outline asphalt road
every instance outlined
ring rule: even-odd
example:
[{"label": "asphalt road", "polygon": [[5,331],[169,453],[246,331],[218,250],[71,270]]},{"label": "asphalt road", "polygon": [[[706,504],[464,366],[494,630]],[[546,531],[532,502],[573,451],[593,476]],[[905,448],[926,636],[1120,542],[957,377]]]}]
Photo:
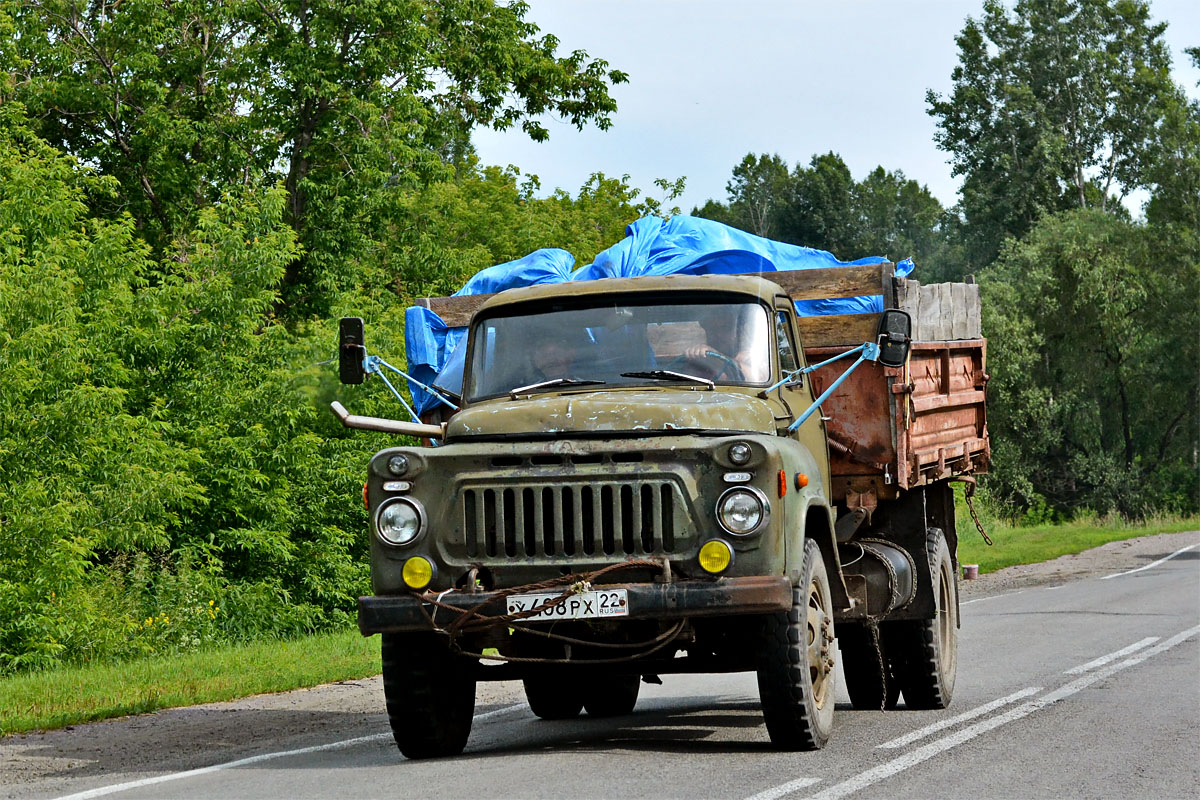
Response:
[{"label": "asphalt road", "polygon": [[519,698],[510,695],[479,706],[468,750],[459,758],[420,762],[404,760],[379,724],[347,741],[328,731],[325,742],[298,749],[255,742],[249,756],[183,772],[111,769],[72,797],[157,798],[403,797],[440,798],[612,797],[633,798],[883,798],[1104,797],[1195,798],[1200,796],[1200,546],[1126,573],[1073,580],[1063,584],[975,598],[963,604],[958,680],[952,707],[937,711],[853,711],[842,693],[831,742],[815,754],[773,752],[762,724],[753,675],[664,676],[664,686],[645,685],[635,713],[622,718],[549,722],[537,720]]}]

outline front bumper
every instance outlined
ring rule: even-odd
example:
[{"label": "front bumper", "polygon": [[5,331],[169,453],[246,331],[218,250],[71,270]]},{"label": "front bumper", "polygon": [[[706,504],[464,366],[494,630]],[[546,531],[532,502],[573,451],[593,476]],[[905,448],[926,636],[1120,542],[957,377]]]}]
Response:
[{"label": "front bumper", "polygon": [[[671,583],[646,583],[602,584],[603,589],[622,588],[628,591],[629,614],[617,620],[638,619],[673,620],[683,618],[725,616],[787,612],[792,607],[792,587],[788,577],[726,577],[715,581],[682,581]],[[360,597],[358,603],[358,625],[362,634],[430,631],[435,606],[415,595]],[[438,598],[440,603],[462,609],[476,609],[487,615],[501,615],[506,611],[503,595],[492,592],[469,593],[451,590]],[[449,624],[456,615],[442,609],[437,624]]]}]

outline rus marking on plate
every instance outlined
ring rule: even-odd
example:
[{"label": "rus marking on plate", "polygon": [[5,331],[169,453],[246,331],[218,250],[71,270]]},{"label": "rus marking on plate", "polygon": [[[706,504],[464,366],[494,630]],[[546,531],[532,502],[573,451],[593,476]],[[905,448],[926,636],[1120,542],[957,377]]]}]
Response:
[{"label": "rus marking on plate", "polygon": [[557,594],[530,594],[514,595],[507,598],[507,613],[512,614],[526,612],[546,605],[545,611],[523,618],[523,621],[544,621],[574,619],[601,618],[627,616],[629,612],[627,590],[622,589],[587,591],[572,595],[557,605],[548,605],[561,596]]}]

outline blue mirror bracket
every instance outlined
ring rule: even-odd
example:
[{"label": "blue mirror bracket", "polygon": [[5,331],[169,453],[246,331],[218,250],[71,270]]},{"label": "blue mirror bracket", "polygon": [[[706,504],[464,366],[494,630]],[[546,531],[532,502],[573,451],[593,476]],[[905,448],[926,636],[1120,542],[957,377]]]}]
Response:
[{"label": "blue mirror bracket", "polygon": [[802,415],[788,426],[787,431],[792,433],[803,424],[821,406],[855,369],[865,361],[877,361],[880,354],[880,348],[878,344],[871,342],[867,342],[862,345],[858,346],[818,364],[790,373],[789,376],[766,390],[767,392],[793,379],[796,374],[805,374],[825,365],[857,353],[859,357],[848,369],[805,410]]}]

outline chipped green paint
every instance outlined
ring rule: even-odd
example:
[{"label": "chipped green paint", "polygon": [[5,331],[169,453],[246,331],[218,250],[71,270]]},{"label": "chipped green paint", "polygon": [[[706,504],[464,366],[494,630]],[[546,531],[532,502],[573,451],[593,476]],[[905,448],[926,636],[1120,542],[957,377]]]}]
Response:
[{"label": "chipped green paint", "polygon": [[520,397],[516,400],[494,400],[463,409],[450,420],[446,435],[450,442],[465,437],[491,436],[518,433],[534,435],[589,432],[595,434],[641,431],[650,432],[670,431],[743,432],[775,433],[776,425],[773,412],[767,402],[752,395],[723,387],[716,391],[702,389],[682,391],[675,389],[614,389]]}]

